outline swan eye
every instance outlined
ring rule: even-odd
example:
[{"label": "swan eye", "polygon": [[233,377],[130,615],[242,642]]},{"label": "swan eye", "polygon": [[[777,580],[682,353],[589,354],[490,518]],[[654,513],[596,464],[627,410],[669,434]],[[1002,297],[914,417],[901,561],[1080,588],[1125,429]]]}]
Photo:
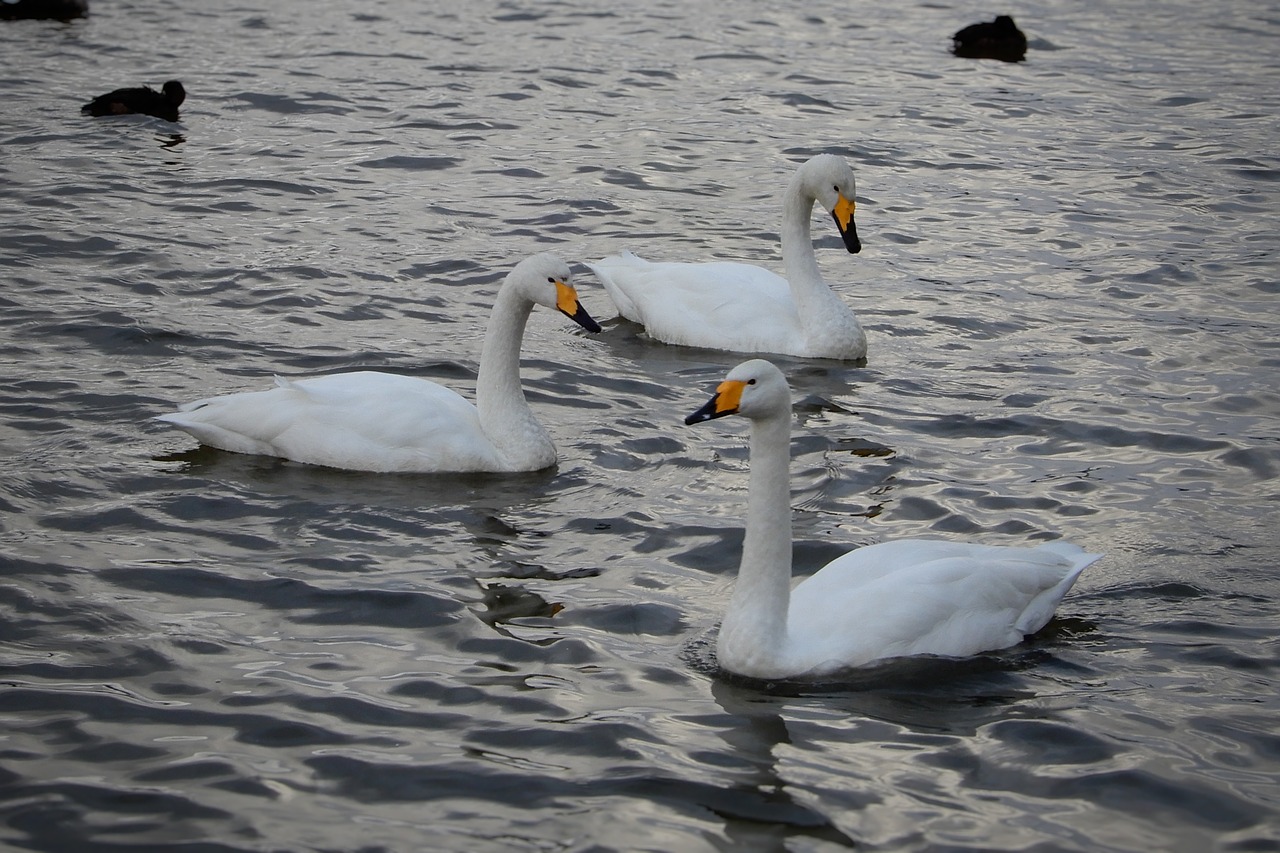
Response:
[{"label": "swan eye", "polygon": [[750,385],[755,385],[757,381],[757,380],[753,378],[748,380],[747,384]]},{"label": "swan eye", "polygon": [[553,277],[548,276],[547,281],[552,284],[556,283],[556,279]]}]

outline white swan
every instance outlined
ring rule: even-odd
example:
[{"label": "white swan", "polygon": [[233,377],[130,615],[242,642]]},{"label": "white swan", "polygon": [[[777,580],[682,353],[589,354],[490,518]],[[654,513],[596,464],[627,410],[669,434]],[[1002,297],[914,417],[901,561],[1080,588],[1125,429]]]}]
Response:
[{"label": "white swan", "polygon": [[428,380],[365,370],[290,381],[277,376],[275,388],[210,398],[183,405],[179,412],[156,417],[190,433],[204,444],[235,452],[278,456],[296,461],[347,469],[381,472],[535,471],[555,464],[557,454],[551,439],[528,406],[519,379],[519,355],[525,325],[534,304],[558,309],[592,333],[601,329],[580,304],[566,262],[548,253],[522,260],[507,276],[495,298],[480,358],[475,406],[453,391]]},{"label": "white swan", "polygon": [[917,655],[963,656],[1010,647],[1044,626],[1081,571],[1101,557],[1064,542],[1046,543],[1034,548],[992,546],[931,540],[900,540],[859,548],[836,559],[790,590],[792,558],[789,478],[790,392],[784,375],[768,361],[752,360],[733,368],[706,405],[686,418],[687,425],[735,413],[751,420],[750,467],[746,529],[738,578],[718,636],[717,657],[722,668],[751,678],[772,679],[825,674],[886,659]]},{"label": "white swan", "polygon": [[689,263],[651,263],[627,251],[588,265],[599,278],[622,316],[645,327],[648,336],[666,343],[737,352],[783,354],[803,357],[857,360],[866,357],[866,336],[852,310],[830,289],[821,276],[811,241],[810,222],[815,200],[831,212],[849,253],[861,251],[854,220],[855,179],[851,168],[838,156],[822,153],[798,167],[784,194],[781,239],[786,279],[758,266],[729,262]]}]

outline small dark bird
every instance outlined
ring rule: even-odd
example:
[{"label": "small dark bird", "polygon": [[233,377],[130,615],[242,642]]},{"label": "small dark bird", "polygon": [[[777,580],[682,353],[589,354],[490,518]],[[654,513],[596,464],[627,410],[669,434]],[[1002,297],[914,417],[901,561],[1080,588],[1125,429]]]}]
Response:
[{"label": "small dark bird", "polygon": [[94,116],[103,116],[133,114],[145,114],[172,121],[178,121],[178,109],[185,99],[186,93],[180,81],[172,80],[164,83],[159,93],[148,86],[121,89],[99,96],[81,108],[81,112]]},{"label": "small dark bird", "polygon": [[973,24],[960,30],[953,35],[953,51],[956,56],[967,58],[985,58],[996,59],[1008,62],[1019,62],[1024,60],[1027,48],[1027,37],[1019,30],[1011,16],[999,15],[991,22]]},{"label": "small dark bird", "polygon": [[88,15],[88,0],[0,0],[0,20],[35,19],[67,21]]}]

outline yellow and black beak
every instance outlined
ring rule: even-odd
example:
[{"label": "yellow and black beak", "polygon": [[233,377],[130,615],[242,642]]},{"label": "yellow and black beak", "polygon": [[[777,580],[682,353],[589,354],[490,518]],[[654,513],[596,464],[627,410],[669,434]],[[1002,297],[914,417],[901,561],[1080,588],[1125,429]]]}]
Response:
[{"label": "yellow and black beak", "polygon": [[849,253],[858,253],[861,249],[861,244],[856,231],[854,216],[856,205],[855,200],[845,197],[841,192],[832,213],[845,245]]},{"label": "yellow and black beak", "polygon": [[725,380],[718,385],[715,393],[705,405],[685,418],[685,424],[690,425],[737,413],[739,409],[741,398],[747,382],[739,380]]},{"label": "yellow and black beak", "polygon": [[557,279],[555,283],[557,295],[556,306],[560,311],[573,320],[589,332],[598,333],[602,330],[600,325],[594,320],[580,303],[575,288]]}]

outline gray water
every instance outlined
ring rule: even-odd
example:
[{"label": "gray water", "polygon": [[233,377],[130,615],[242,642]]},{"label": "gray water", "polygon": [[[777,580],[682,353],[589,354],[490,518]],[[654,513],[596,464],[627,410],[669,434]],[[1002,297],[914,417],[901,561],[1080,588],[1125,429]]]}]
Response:
[{"label": "gray water", "polygon": [[[1280,5],[1273,2],[1024,2],[993,10],[963,4],[524,2],[98,2],[86,21],[4,25],[0,150],[0,844],[23,851],[795,850],[1280,851],[1277,612],[1277,246]],[[820,264],[869,331],[866,366],[778,358],[794,389],[793,496],[798,577],[851,547],[909,536],[1023,545],[1061,537],[1108,556],[1087,571],[1047,629],[1017,648],[968,660],[891,665],[828,685],[760,685],[719,675],[709,646],[738,564],[747,467],[744,421],[682,425],[739,355],[657,345],[620,319],[583,263],[626,247],[654,259],[738,258],[780,269],[778,199],[793,166],[819,150],[843,154],[858,173],[860,256],[847,256],[828,220],[814,218]],[[574,261],[581,299],[607,328],[592,337],[551,311],[534,312],[525,341],[525,387],[561,452],[557,469],[514,477],[361,474],[213,451],[149,418],[197,397],[268,386],[270,378],[369,368],[434,378],[470,395],[487,311],[500,279],[519,258],[544,249]],[[188,89],[180,120],[82,117],[78,105],[111,88],[173,79]],[[950,57],[950,32],[1002,10],[1013,14],[1032,41],[1024,64]]]}]

